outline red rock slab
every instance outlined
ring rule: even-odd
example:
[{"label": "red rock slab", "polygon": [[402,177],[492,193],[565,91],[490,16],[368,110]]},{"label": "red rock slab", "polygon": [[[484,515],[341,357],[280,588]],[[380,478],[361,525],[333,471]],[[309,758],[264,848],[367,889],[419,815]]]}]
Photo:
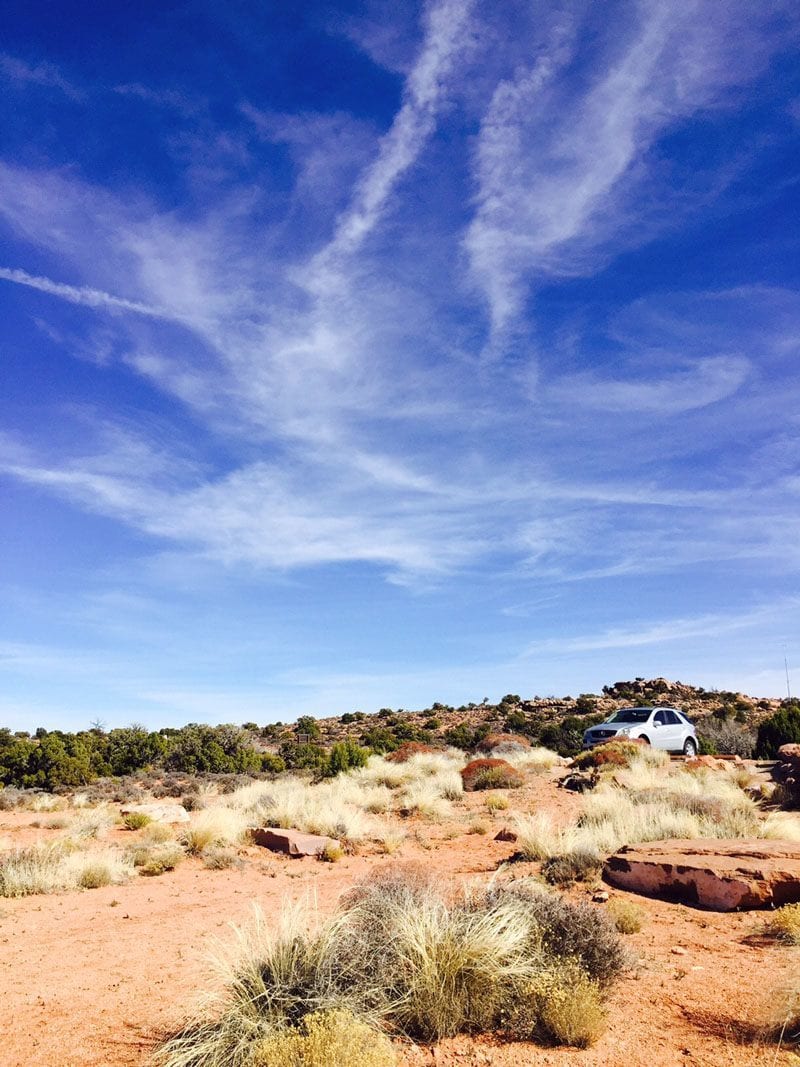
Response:
[{"label": "red rock slab", "polygon": [[323,836],[306,833],[291,829],[275,828],[252,828],[251,833],[254,843],[276,852],[280,852],[294,857],[313,856],[319,856],[328,848],[339,848],[340,844],[338,840]]},{"label": "red rock slab", "polygon": [[800,901],[800,845],[792,842],[754,839],[723,840],[708,839],[704,840],[665,840],[624,847],[607,861],[604,871],[606,880],[617,887],[644,895],[716,911],[726,911],[772,907]]}]

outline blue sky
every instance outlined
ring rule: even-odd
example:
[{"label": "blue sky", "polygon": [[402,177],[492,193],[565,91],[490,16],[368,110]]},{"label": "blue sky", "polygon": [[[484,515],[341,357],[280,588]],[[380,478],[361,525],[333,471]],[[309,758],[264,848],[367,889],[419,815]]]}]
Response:
[{"label": "blue sky", "polygon": [[0,65],[0,414],[0,721],[15,728],[63,725],[260,720],[523,695],[589,692],[618,679],[660,674],[704,685],[782,695],[784,653],[797,671],[800,550],[800,232],[800,11],[792,0],[565,2],[294,3],[46,4],[8,0]]}]

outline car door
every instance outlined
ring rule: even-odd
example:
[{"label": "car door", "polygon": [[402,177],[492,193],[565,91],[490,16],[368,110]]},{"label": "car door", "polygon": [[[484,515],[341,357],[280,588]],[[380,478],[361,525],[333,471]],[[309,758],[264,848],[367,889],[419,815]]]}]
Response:
[{"label": "car door", "polygon": [[675,732],[676,728],[670,724],[668,712],[664,709],[660,709],[653,715],[653,720],[654,728],[651,733],[651,744],[656,748],[664,750],[669,750],[676,746]]},{"label": "car door", "polygon": [[690,732],[687,725],[675,711],[669,709],[668,716],[670,721],[671,737],[671,746],[674,751],[682,751],[686,737]]}]

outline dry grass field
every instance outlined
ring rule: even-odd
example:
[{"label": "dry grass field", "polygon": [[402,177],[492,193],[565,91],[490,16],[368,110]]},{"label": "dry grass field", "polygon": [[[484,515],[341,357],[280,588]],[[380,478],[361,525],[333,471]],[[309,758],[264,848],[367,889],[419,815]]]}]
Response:
[{"label": "dry grass field", "polygon": [[[173,1043],[158,1060],[173,1067],[183,1064],[367,1064],[624,1065],[631,1067],[684,1063],[713,1066],[797,1063],[789,1041],[775,1042],[774,1027],[793,1014],[785,1005],[797,980],[796,916],[775,917],[758,912],[715,914],[607,889],[609,900],[594,903],[602,859],[621,844],[670,836],[765,836],[800,839],[800,816],[762,812],[746,792],[753,770],[692,771],[648,753],[626,768],[613,768],[590,793],[560,789],[561,761],[541,750],[513,751],[502,754],[518,770],[522,786],[463,791],[459,771],[467,759],[460,753],[420,755],[403,764],[372,757],[367,767],[316,785],[290,778],[255,783],[221,796],[210,785],[186,825],[121,819],[114,805],[85,805],[85,798],[39,798],[29,806],[0,812],[0,1063],[5,1067],[94,1067],[150,1064],[165,1039],[205,1011],[212,1052]],[[357,1024],[340,1010],[313,1016],[287,1036],[268,1019],[243,1020],[230,975],[264,975],[267,959],[275,983],[284,972],[287,923],[292,944],[351,964],[361,951],[372,979],[369,1021],[390,1031],[391,1042],[367,1031],[360,1046]],[[613,946],[602,942],[588,971],[532,952],[528,911],[560,907],[561,896],[607,918],[619,931],[622,971],[605,982],[601,971]],[[404,945],[414,979],[401,1004],[386,1007],[379,962],[386,953],[340,917],[367,898],[375,922],[393,923],[391,943]],[[289,859],[250,844],[248,826],[285,826],[338,837],[344,846],[322,858]],[[424,881],[410,908],[386,912],[386,896],[373,891],[395,878],[400,863],[404,881]],[[527,982],[524,1005],[537,1004],[535,1025],[499,1002],[497,993]],[[249,1051],[230,1051],[215,1022],[225,1011]],[[330,995],[306,978],[303,994],[329,1007]],[[259,1027],[255,1053],[240,1028]],[[271,998],[269,1010],[279,1022],[289,1010]],[[515,832],[517,841],[494,839],[503,827]]]}]

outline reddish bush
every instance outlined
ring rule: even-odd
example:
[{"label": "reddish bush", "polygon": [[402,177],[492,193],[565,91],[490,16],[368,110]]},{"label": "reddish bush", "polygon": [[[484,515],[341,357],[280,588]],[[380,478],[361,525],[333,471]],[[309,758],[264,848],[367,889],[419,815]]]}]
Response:
[{"label": "reddish bush", "polygon": [[638,738],[633,739],[613,740],[597,746],[579,754],[574,761],[574,766],[583,769],[593,767],[611,766],[628,767],[642,745],[648,743]]},{"label": "reddish bush", "polygon": [[465,792],[487,789],[517,788],[523,784],[523,775],[504,759],[482,758],[471,761],[460,771]]},{"label": "reddish bush", "polygon": [[523,736],[511,733],[491,733],[478,743],[477,747],[480,751],[489,752],[498,747],[505,746],[517,746],[523,748],[531,748],[530,741]]},{"label": "reddish bush", "polygon": [[439,750],[427,744],[420,742],[411,741],[403,743],[398,749],[386,756],[386,760],[397,763],[403,763],[407,761],[412,757],[419,754],[439,752]]}]

